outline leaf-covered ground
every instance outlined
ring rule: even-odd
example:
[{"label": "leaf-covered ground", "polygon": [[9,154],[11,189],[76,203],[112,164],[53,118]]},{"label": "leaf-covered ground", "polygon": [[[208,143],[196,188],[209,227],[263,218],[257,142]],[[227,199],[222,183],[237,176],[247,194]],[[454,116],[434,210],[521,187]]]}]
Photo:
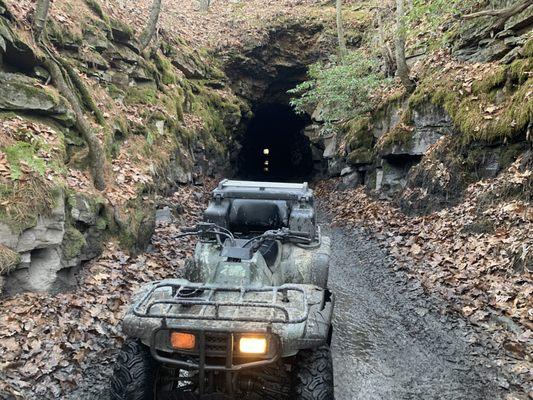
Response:
[{"label": "leaf-covered ground", "polygon": [[491,337],[485,345],[491,347],[495,355],[494,362],[515,377],[528,392],[533,382],[533,209],[530,203],[516,200],[506,201],[504,196],[507,191],[531,190],[532,171],[525,160],[521,157],[504,173],[494,180],[477,182],[468,188],[464,201],[458,206],[423,216],[409,217],[388,202],[375,200],[361,189],[336,191],[337,180],[320,183],[317,189],[322,202],[332,214],[334,223],[349,227],[364,226],[371,235],[383,243],[396,260],[395,269],[406,271],[411,278],[420,281],[427,293],[439,294],[447,303],[449,311],[461,314],[473,325]]},{"label": "leaf-covered ground", "polygon": [[131,259],[111,242],[101,258],[84,266],[78,278],[78,287],[72,292],[54,294],[38,293],[26,293],[0,299],[0,399],[59,399],[78,385],[96,364],[105,369],[112,364],[115,352],[123,340],[119,325],[133,293],[144,283],[175,275],[187,256],[192,254],[193,246],[185,242],[176,242],[175,235],[181,226],[192,225],[199,217],[204,207],[204,195],[210,185],[203,187],[187,186],[180,189],[165,201],[179,214],[176,223],[159,223],[152,241],[152,251]]}]

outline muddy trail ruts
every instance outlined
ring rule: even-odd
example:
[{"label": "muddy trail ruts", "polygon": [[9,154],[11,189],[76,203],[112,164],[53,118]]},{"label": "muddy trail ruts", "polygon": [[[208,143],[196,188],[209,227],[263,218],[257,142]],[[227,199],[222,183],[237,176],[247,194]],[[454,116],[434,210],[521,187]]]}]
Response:
[{"label": "muddy trail ruts", "polygon": [[325,226],[323,232],[332,238],[332,259],[329,284],[336,297],[333,344],[332,342],[335,373],[335,400],[377,400],[446,399],[491,400],[502,399],[503,395],[497,383],[498,373],[482,365],[473,348],[468,342],[471,331],[465,322],[457,317],[441,315],[438,311],[439,300],[424,294],[419,283],[411,282],[400,273],[393,270],[391,260],[378,243],[360,230],[347,231]]},{"label": "muddy trail ruts", "polygon": [[[468,342],[470,328],[460,319],[438,314],[439,301],[424,294],[419,284],[410,281],[391,268],[392,264],[386,252],[377,242],[362,231],[333,228],[323,222],[323,233],[331,236],[333,245],[330,272],[330,285],[336,296],[333,348],[336,400],[428,400],[437,399],[494,400],[503,398],[496,382],[498,378],[497,373],[482,366]],[[111,371],[110,357],[106,357],[102,365],[96,365],[90,370],[76,390],[62,399],[68,400],[106,400],[108,396],[108,382]]]}]

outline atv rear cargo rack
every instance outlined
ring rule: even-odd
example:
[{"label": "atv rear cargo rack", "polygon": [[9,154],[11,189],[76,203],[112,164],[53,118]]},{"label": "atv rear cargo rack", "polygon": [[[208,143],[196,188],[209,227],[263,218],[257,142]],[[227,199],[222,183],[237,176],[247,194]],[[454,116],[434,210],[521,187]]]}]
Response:
[{"label": "atv rear cargo rack", "polygon": [[[167,319],[178,320],[203,320],[245,322],[298,324],[307,321],[309,314],[309,306],[306,291],[301,287],[294,285],[289,285],[262,287],[253,288],[249,287],[231,287],[208,284],[201,284],[164,281],[155,284],[135,305],[133,309],[133,314],[142,318],[155,318],[162,319],[165,324]],[[239,312],[248,308],[270,310],[269,317],[246,316]],[[215,301],[217,295],[226,294],[231,295],[232,293],[240,296],[234,301]],[[294,301],[294,295],[297,296],[299,307],[304,309],[295,316],[291,315],[297,307],[289,307]],[[166,289],[172,292],[170,298],[157,298],[157,293]],[[271,294],[259,300],[253,300],[245,299],[246,295]],[[193,306],[204,307],[196,314],[190,311]],[[221,313],[221,308],[225,309],[226,313]],[[228,313],[226,312],[233,308],[233,312]]]}]

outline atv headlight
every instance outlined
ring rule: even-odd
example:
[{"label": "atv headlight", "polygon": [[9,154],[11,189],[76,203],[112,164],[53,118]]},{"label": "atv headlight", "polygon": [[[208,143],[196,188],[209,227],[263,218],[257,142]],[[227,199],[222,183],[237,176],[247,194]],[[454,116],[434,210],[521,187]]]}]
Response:
[{"label": "atv headlight", "polygon": [[184,350],[191,350],[195,348],[196,344],[196,339],[195,335],[189,333],[181,332],[172,332],[170,336],[170,343],[173,349]]},{"label": "atv headlight", "polygon": [[245,337],[247,336],[239,338],[239,349],[240,353],[251,354],[265,354],[267,351],[267,339],[263,337]]}]

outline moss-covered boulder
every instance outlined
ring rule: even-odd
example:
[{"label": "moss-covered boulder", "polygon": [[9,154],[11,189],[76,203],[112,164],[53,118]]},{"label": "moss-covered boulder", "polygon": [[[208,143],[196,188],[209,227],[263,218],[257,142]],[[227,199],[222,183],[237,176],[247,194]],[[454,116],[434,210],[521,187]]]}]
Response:
[{"label": "moss-covered boulder", "polygon": [[367,164],[371,164],[373,161],[374,154],[372,150],[365,148],[359,148],[351,152],[350,152],[347,158],[350,165],[359,166]]},{"label": "moss-covered boulder", "polygon": [[104,202],[103,198],[90,196],[84,193],[74,193],[69,196],[68,203],[70,207],[70,214],[73,220],[84,224],[88,226],[95,225],[104,207]]},{"label": "moss-covered boulder", "polygon": [[77,258],[81,255],[83,250],[87,243],[85,238],[83,234],[78,230],[72,226],[66,228],[61,248],[64,260],[70,264],[73,260],[75,265],[78,263]]},{"label": "moss-covered boulder", "polygon": [[131,253],[135,254],[145,249],[148,245],[155,228],[155,223],[156,209],[153,201],[145,201],[139,198],[131,201],[121,210],[115,210],[115,220],[119,226],[119,237],[121,245],[128,249]]},{"label": "moss-covered boulder", "polygon": [[59,120],[71,126],[74,122],[74,115],[63,98],[53,91],[38,85],[39,82],[22,74],[0,72],[0,109],[7,111],[25,111],[42,113]]}]

